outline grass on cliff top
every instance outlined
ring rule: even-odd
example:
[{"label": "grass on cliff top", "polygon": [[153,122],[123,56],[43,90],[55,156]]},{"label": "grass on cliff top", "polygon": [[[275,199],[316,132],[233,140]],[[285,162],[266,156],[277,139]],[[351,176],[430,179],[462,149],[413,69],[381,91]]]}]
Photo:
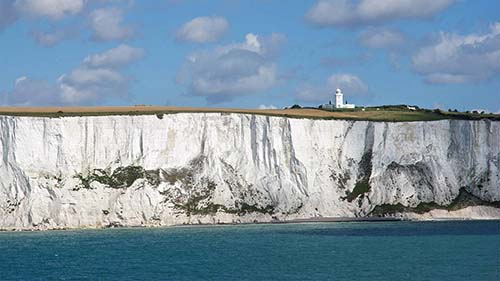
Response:
[{"label": "grass on cliff top", "polygon": [[325,119],[340,119],[349,120],[372,121],[405,122],[403,121],[428,121],[450,119],[473,120],[487,119],[494,120],[500,120],[500,115],[496,114],[481,114],[454,112],[424,110],[420,109],[415,111],[409,110],[402,106],[393,106],[367,107],[363,112],[361,108],[331,111],[312,108],[276,109],[244,109],[222,108],[204,108],[182,107],[150,106],[130,106],[126,107],[0,107],[0,115],[9,116],[47,117],[54,118],[77,116],[98,116],[121,115],[156,115],[160,119],[166,114],[189,113],[217,113],[226,114],[233,113],[250,114],[296,118]]}]

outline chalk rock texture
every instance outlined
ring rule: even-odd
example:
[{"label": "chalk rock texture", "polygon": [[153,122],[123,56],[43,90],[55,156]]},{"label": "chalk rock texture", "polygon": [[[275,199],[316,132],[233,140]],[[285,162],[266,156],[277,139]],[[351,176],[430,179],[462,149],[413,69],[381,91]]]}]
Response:
[{"label": "chalk rock texture", "polygon": [[301,119],[230,113],[179,113],[160,115],[74,117],[53,118],[0,116],[0,229],[51,229],[119,226],[154,226],[180,224],[280,221],[316,217],[354,217],[398,215],[414,219],[425,219],[443,217],[473,219],[484,218],[500,220],[500,122],[484,121],[449,120],[426,122],[381,122]]}]

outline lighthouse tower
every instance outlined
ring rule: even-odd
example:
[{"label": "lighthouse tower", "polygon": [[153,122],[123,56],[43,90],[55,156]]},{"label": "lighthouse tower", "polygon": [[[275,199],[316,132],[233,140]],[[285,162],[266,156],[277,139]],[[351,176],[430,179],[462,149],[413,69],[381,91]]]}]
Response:
[{"label": "lighthouse tower", "polygon": [[320,108],[331,110],[336,109],[353,109],[355,108],[355,104],[352,104],[344,103],[343,98],[343,94],[341,90],[342,89],[337,88],[335,94],[335,102],[333,105],[331,100],[328,104],[326,104],[320,105]]},{"label": "lighthouse tower", "polygon": [[342,108],[343,106],[343,96],[342,92],[338,87],[336,90],[335,99],[336,103],[335,101],[335,108]]}]

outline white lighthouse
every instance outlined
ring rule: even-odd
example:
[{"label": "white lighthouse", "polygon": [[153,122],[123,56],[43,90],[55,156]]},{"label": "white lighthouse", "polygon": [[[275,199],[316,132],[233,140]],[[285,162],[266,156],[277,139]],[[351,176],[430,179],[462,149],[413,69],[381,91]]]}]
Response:
[{"label": "white lighthouse", "polygon": [[335,108],[342,108],[343,104],[343,95],[341,89],[337,88],[336,90],[335,97]]},{"label": "white lighthouse", "polygon": [[355,108],[355,105],[353,104],[349,104],[345,103],[345,105],[343,99],[343,94],[340,88],[338,88],[336,89],[335,98],[335,108],[339,109],[342,108]]},{"label": "white lighthouse", "polygon": [[319,107],[321,108],[331,110],[337,109],[348,108],[355,108],[355,106],[354,104],[350,104],[344,103],[343,98],[343,94],[341,90],[342,89],[337,88],[335,92],[335,102],[333,105],[331,100],[328,104],[324,104]]}]

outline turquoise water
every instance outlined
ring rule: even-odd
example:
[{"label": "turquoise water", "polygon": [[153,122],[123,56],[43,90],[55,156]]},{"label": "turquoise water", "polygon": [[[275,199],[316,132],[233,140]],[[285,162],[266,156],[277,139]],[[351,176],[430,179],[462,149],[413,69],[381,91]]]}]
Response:
[{"label": "turquoise water", "polygon": [[0,280],[468,280],[500,280],[500,222],[470,221],[450,222],[375,222],[254,225],[121,229],[35,232],[0,232]]}]

